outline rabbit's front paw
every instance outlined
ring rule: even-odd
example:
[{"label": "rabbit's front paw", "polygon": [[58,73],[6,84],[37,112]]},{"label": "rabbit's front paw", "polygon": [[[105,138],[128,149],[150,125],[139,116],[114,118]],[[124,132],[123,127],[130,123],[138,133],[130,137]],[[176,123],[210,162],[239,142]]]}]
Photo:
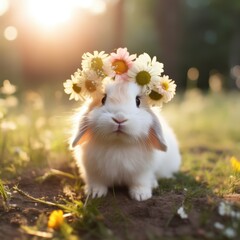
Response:
[{"label": "rabbit's front paw", "polygon": [[145,187],[132,187],[129,192],[132,199],[139,201],[143,201],[148,199],[152,197],[152,192],[151,188]]},{"label": "rabbit's front paw", "polygon": [[87,195],[91,195],[93,199],[94,198],[98,198],[103,197],[107,195],[108,189],[106,186],[100,185],[89,185],[87,186],[86,187],[86,193]]}]

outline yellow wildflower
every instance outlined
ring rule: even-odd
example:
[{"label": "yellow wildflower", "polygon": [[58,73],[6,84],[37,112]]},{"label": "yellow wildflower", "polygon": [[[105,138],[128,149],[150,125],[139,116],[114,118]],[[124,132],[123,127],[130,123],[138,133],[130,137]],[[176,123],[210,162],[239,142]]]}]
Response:
[{"label": "yellow wildflower", "polygon": [[240,172],[240,163],[239,159],[238,161],[236,157],[232,156],[230,160],[231,162],[232,167],[235,172]]},{"label": "yellow wildflower", "polygon": [[49,228],[58,229],[62,224],[64,220],[63,213],[63,211],[61,210],[55,210],[50,214],[48,222],[48,226]]}]

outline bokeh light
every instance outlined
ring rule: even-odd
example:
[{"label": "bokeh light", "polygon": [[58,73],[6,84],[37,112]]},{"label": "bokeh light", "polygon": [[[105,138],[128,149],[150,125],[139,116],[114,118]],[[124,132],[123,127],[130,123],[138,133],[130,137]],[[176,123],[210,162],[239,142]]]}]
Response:
[{"label": "bokeh light", "polygon": [[104,0],[75,0],[75,1],[73,0],[75,5],[80,7],[81,8],[88,10],[91,12],[96,13],[104,13],[102,12],[106,11],[106,1]]},{"label": "bokeh light", "polygon": [[0,0],[0,16],[4,15],[8,10],[9,8],[9,1],[7,0]]},{"label": "bokeh light", "polygon": [[15,93],[16,91],[16,86],[12,84],[11,83],[8,79],[6,79],[3,81],[3,85],[0,89],[0,93],[7,95],[11,95]]},{"label": "bokeh light", "polygon": [[12,26],[7,26],[9,27],[6,27],[4,31],[4,35],[5,39],[9,40],[7,41],[12,41],[16,39],[18,35],[18,31],[17,31],[16,27]]},{"label": "bokeh light", "polygon": [[235,78],[240,78],[240,65],[235,65],[235,66],[231,68],[231,75]]},{"label": "bokeh light", "polygon": [[192,67],[188,70],[187,75],[188,79],[194,81],[196,81],[199,77],[199,70],[197,68],[193,67]]},{"label": "bokeh light", "polygon": [[92,13],[97,14],[103,14],[106,10],[106,2],[102,0],[95,0],[93,5],[91,7],[91,9],[90,7]]},{"label": "bokeh light", "polygon": [[239,90],[240,88],[240,77],[236,79],[236,85]]},{"label": "bokeh light", "polygon": [[232,67],[230,71],[231,75],[231,77],[235,80],[235,84],[239,90],[240,88],[240,65],[236,65]]},{"label": "bokeh light", "polygon": [[211,91],[216,92],[220,92],[222,89],[223,76],[219,73],[213,73],[212,75],[211,73],[209,80],[209,84]]}]

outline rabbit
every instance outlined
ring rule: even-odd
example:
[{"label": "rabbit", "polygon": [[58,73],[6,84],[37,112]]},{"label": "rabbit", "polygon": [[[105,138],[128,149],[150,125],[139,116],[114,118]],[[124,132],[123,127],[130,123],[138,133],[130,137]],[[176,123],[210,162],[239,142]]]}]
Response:
[{"label": "rabbit", "polygon": [[143,201],[152,197],[152,189],[158,187],[158,178],[169,178],[180,169],[181,158],[177,141],[175,136],[172,130],[162,117],[158,117],[148,105],[146,97],[141,94],[141,87],[136,83],[123,81],[121,82],[114,82],[106,86],[105,95],[96,98],[91,102],[83,106],[82,110],[76,120],[77,128],[71,139],[71,147],[82,177],[85,183],[85,190],[86,194],[97,198],[107,196],[108,188],[117,185],[123,185],[128,187],[130,197],[135,200],[139,201]]}]

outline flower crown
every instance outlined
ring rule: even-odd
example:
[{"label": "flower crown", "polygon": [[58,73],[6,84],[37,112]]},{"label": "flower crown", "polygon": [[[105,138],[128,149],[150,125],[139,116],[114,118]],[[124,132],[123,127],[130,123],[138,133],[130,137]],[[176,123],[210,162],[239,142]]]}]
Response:
[{"label": "flower crown", "polygon": [[82,57],[82,70],[78,69],[71,77],[72,78],[63,83],[65,93],[70,94],[70,98],[68,99],[83,100],[88,97],[93,97],[96,95],[103,93],[105,83],[106,85],[107,80],[135,82],[142,88],[142,94],[147,96],[150,104],[153,105],[161,105],[170,101],[174,97],[176,88],[176,83],[166,75],[162,75],[163,71],[163,64],[157,61],[156,57],[151,58],[146,52],[138,56],[135,54],[130,55],[127,48],[119,48],[114,52],[107,54],[103,51],[99,52],[94,50],[93,54],[89,53],[84,53]]}]

